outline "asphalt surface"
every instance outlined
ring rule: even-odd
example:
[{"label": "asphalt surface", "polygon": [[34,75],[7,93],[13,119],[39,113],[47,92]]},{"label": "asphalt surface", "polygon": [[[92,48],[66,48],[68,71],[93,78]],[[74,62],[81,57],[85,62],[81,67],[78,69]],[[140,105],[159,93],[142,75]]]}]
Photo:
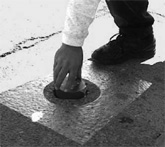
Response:
[{"label": "asphalt surface", "polygon": [[[165,120],[165,57],[164,43],[165,21],[165,4],[164,0],[156,2],[154,0],[150,0],[149,11],[155,19],[154,28],[154,34],[157,42],[156,47],[156,54],[154,58],[141,63],[141,62],[132,60],[120,65],[114,66],[96,66],[87,60],[95,49],[108,41],[110,37],[118,31],[117,27],[113,24],[113,19],[109,14],[104,2],[101,2],[96,15],[96,19],[90,27],[89,31],[90,33],[83,47],[84,51],[84,61],[82,73],[82,77],[93,83],[97,87],[93,88],[89,88],[89,93],[86,98],[76,101],[62,101],[55,98],[53,94],[52,77],[52,71],[54,55],[61,43],[61,35],[67,2],[62,0],[60,3],[52,0],[45,1],[19,0],[12,1],[6,0],[1,0],[0,12],[1,18],[0,41],[0,78],[1,82],[0,87],[0,146],[5,147],[56,147],[80,147],[78,146],[88,147],[96,146],[101,147],[145,147],[149,146],[154,147],[163,147],[165,140],[164,128]],[[51,103],[51,99],[55,99],[55,103]]]}]

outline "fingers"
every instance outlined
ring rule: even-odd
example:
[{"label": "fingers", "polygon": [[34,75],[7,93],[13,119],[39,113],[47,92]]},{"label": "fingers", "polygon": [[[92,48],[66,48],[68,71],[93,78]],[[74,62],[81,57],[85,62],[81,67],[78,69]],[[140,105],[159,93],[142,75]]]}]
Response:
[{"label": "fingers", "polygon": [[55,89],[57,89],[56,84],[56,83],[59,73],[60,72],[62,67],[60,66],[56,63],[55,62],[54,69],[53,77],[54,79],[54,83]]},{"label": "fingers", "polygon": [[81,80],[82,76],[81,78],[81,67],[80,67],[77,74],[77,80]]},{"label": "fingers", "polygon": [[71,86],[74,86],[75,81],[77,77],[77,72],[74,70],[70,72],[69,75],[67,83],[65,88],[65,92],[69,91],[67,90],[74,88]]},{"label": "fingers", "polygon": [[58,89],[62,86],[61,85],[65,78],[68,72],[67,68],[65,67],[63,67],[60,71],[56,79],[55,84],[55,88]]}]

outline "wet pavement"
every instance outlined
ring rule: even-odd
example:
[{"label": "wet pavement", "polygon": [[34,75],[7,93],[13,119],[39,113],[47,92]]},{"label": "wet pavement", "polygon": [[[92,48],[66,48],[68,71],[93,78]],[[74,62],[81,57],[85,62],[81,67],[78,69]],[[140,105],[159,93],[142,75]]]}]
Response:
[{"label": "wet pavement", "polygon": [[[53,80],[52,73],[53,58],[55,51],[60,45],[60,28],[56,34],[50,33],[44,37],[32,38],[21,43],[16,43],[21,49],[6,56],[0,59],[1,84],[0,97],[0,146],[5,147],[86,147],[145,147],[149,146],[154,147],[163,147],[165,140],[164,128],[165,120],[165,87],[164,80],[165,64],[164,38],[162,33],[165,28],[165,12],[160,8],[165,7],[165,3],[157,3],[156,10],[151,7],[150,9],[155,19],[154,30],[157,43],[157,51],[155,57],[147,61],[143,62],[132,60],[120,65],[114,66],[103,66],[94,64],[87,60],[94,49],[104,43],[109,39],[109,34],[114,34],[117,30],[113,23],[113,19],[108,15],[104,4],[100,6],[97,14],[97,18],[92,25],[90,29],[90,34],[84,46],[84,60],[82,72],[82,77],[91,82],[88,87],[88,93],[86,97],[80,100],[60,100],[54,96],[52,81]],[[114,29],[108,30],[109,24]],[[95,43],[94,45],[93,40],[99,40]],[[1,50],[3,53],[9,50]],[[102,25],[102,30],[99,29]],[[155,4],[153,1],[151,4]]]}]

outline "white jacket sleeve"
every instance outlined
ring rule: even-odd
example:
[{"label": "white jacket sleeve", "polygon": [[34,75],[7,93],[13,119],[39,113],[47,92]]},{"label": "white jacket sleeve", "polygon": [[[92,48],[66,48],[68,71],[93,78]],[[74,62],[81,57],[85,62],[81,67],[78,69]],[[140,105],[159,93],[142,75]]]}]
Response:
[{"label": "white jacket sleeve", "polygon": [[62,42],[68,45],[75,46],[82,46],[86,37],[87,37],[88,33],[88,29],[93,20],[94,20],[96,11],[100,1],[102,0],[70,0],[68,5],[67,10],[65,22],[64,27],[62,34]]}]

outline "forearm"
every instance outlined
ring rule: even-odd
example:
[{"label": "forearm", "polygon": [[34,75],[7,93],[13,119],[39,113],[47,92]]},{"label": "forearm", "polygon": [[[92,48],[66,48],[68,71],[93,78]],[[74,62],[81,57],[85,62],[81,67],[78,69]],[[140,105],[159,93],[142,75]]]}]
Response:
[{"label": "forearm", "polygon": [[94,19],[95,15],[98,5],[101,0],[70,0],[67,10],[67,11],[64,28],[62,36],[62,42],[69,45],[74,46],[82,46],[86,37],[87,37],[88,33],[88,29],[90,25]]}]

